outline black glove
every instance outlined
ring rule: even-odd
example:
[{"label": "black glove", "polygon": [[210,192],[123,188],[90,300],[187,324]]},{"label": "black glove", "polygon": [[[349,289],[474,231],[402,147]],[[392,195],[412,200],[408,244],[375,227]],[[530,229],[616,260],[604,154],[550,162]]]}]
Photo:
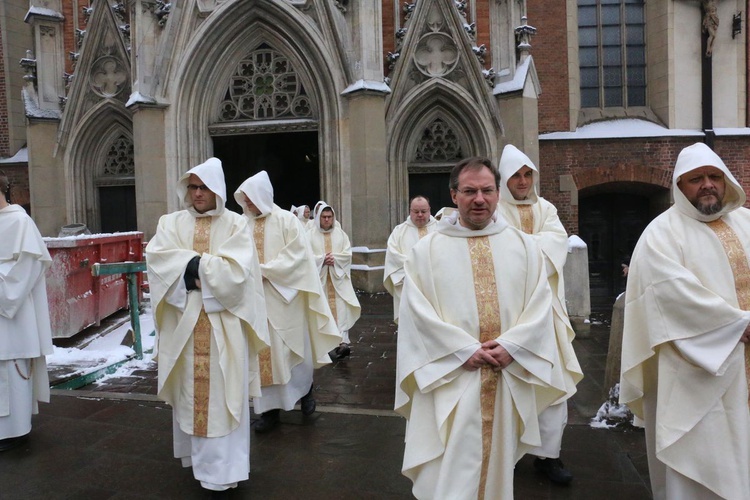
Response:
[{"label": "black glove", "polygon": [[184,276],[185,285],[187,290],[190,291],[198,288],[196,284],[196,280],[199,279],[199,270],[200,256],[194,256],[189,262],[186,268]]}]

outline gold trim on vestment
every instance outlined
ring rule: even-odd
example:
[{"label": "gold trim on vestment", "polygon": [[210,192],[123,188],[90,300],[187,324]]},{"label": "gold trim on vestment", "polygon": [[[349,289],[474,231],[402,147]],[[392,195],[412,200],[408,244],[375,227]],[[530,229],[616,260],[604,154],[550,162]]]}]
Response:
[{"label": "gold trim on vestment", "polygon": [[[493,256],[488,236],[467,238],[472,267],[475,294],[478,312],[480,336],[479,341],[483,343],[500,337],[501,327],[500,310]],[[493,437],[494,410],[497,393],[497,388],[500,374],[488,366],[481,368],[481,383],[480,396],[482,428],[482,461],[478,494],[479,500],[484,499]]]},{"label": "gold trim on vestment", "polygon": [[520,223],[522,232],[529,234],[533,234],[534,222],[534,218],[533,209],[531,205],[517,205],[518,210],[520,218]]},{"label": "gold trim on vestment", "polygon": [[[211,323],[205,311],[202,307],[193,331],[194,353],[193,380],[194,389],[193,404],[193,435],[201,437],[207,437],[210,389],[210,355]],[[200,254],[208,252],[210,248],[210,232],[212,217],[200,217],[196,219],[193,250]]]},{"label": "gold trim on vestment", "polygon": [[418,238],[420,239],[422,238],[428,234],[427,227],[425,226],[420,226],[422,227],[418,227]]},{"label": "gold trim on vestment", "polygon": [[[270,347],[264,347],[258,352],[259,360],[260,382],[262,387],[273,385],[273,371],[271,351]],[[265,263],[265,255],[264,251],[265,243],[265,225],[267,217],[255,218],[255,222],[253,230],[253,237],[260,265]]]},{"label": "gold trim on vestment", "polygon": [[[330,267],[328,266],[327,284],[326,285],[327,298],[334,320],[338,323],[336,307],[336,292],[333,283],[333,278]],[[326,254],[332,253],[332,246],[331,233],[324,233],[324,248]]]},{"label": "gold trim on vestment", "polygon": [[[745,311],[750,310],[750,266],[743,246],[733,229],[720,218],[720,219],[706,223],[714,232],[721,243],[728,258],[734,277],[736,293],[739,307]],[[750,344],[745,344],[745,367],[746,379],[750,386]],[[750,395],[748,403],[750,406]]]}]

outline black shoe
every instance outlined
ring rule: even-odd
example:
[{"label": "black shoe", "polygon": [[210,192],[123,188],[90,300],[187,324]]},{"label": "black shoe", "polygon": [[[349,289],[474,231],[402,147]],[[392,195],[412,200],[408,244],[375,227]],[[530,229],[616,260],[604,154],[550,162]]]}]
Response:
[{"label": "black shoe", "polygon": [[562,485],[570,483],[572,481],[573,477],[572,473],[564,467],[563,463],[559,458],[553,459],[550,458],[544,459],[537,457],[534,461],[534,467],[539,471],[545,474],[551,482]]},{"label": "black shoe", "polygon": [[300,403],[302,414],[305,416],[309,416],[313,414],[316,409],[316,402],[313,396],[313,388],[311,387],[309,392],[304,396],[302,398]]},{"label": "black shoe", "polygon": [[275,428],[278,424],[280,420],[280,409],[275,409],[261,414],[261,418],[255,423],[254,429],[256,433],[265,433],[269,432]]},{"label": "black shoe", "polygon": [[344,358],[350,356],[351,352],[351,349],[348,343],[341,343],[334,351],[334,360],[339,360]]},{"label": "black shoe", "polygon": [[17,447],[23,444],[27,441],[29,434],[25,434],[25,435],[3,439],[0,439],[0,452],[9,450]]}]

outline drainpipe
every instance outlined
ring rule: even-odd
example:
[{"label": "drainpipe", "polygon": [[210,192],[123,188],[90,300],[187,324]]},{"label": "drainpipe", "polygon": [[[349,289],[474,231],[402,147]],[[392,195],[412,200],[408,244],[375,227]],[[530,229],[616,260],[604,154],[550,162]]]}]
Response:
[{"label": "drainpipe", "polygon": [[[702,84],[702,128],[705,135],[704,140],[706,144],[712,149],[714,148],[714,142],[715,134],[713,128],[713,103],[712,99],[713,95],[712,88],[712,57],[706,54],[708,43],[708,34],[703,28],[701,24],[701,56],[702,66],[701,70]],[[706,14],[701,4],[701,22]]]}]

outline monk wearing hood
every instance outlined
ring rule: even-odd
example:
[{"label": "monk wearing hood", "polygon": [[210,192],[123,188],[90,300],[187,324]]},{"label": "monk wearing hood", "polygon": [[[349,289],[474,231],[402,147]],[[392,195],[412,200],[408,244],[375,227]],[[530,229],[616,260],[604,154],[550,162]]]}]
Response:
[{"label": "monk wearing hood", "polygon": [[192,466],[194,476],[206,490],[222,491],[236,487],[238,482],[249,478],[250,424],[248,397],[260,395],[260,376],[258,366],[258,352],[269,344],[265,308],[259,265],[245,217],[225,209],[226,191],[221,162],[215,157],[181,175],[176,189],[185,209],[160,217],[156,233],[146,248],[151,297],[157,336],[154,359],[158,362],[158,396],[173,407],[174,456],[181,459],[184,468]]},{"label": "monk wearing hood", "polygon": [[261,171],[243,182],[234,194],[235,200],[242,207],[253,237],[253,246],[259,257],[267,308],[268,326],[271,342],[270,348],[261,352],[261,397],[254,399],[254,411],[261,414],[261,418],[255,425],[255,432],[262,433],[270,431],[280,422],[280,410],[291,411],[299,400],[303,415],[311,415],[317,406],[312,392],[313,370],[331,362],[328,353],[338,345],[340,338],[320,284],[313,255],[302,224],[293,214],[278,207],[273,201],[273,187],[267,172]]},{"label": "monk wearing hood", "polygon": [[566,392],[564,396],[544,411],[539,417],[542,445],[529,452],[538,457],[534,462],[535,468],[546,474],[551,481],[558,484],[567,484],[574,478],[559,458],[563,433],[568,420],[567,401],[576,391],[576,384],[584,377],[572,345],[575,335],[567,314],[563,273],[568,251],[568,236],[557,214],[556,208],[548,201],[538,195],[539,175],[538,170],[530,158],[513,145],[507,145],[504,149],[499,166],[501,178],[498,214],[513,226],[535,238],[544,256],[547,279],[553,294],[553,334],[557,342],[566,385]]},{"label": "monk wearing hood", "polygon": [[342,338],[341,343],[335,350],[333,358],[340,359],[349,356],[351,352],[349,334],[350,329],[360,317],[361,309],[351,281],[351,271],[352,253],[349,237],[343,230],[336,219],[334,209],[324,202],[320,201],[312,227],[307,228],[320,280],[326,295],[330,307]]},{"label": "monk wearing hood", "polygon": [[631,258],[625,302],[620,391],[620,402],[628,405],[639,421],[645,423],[650,479],[654,499],[745,499],[750,497],[750,414],[748,410],[748,376],[747,345],[750,338],[750,210],[742,207],[746,200],[745,193],[719,156],[703,143],[697,143],[682,150],[676,162],[672,183],[674,205],[653,220],[642,233]]}]

